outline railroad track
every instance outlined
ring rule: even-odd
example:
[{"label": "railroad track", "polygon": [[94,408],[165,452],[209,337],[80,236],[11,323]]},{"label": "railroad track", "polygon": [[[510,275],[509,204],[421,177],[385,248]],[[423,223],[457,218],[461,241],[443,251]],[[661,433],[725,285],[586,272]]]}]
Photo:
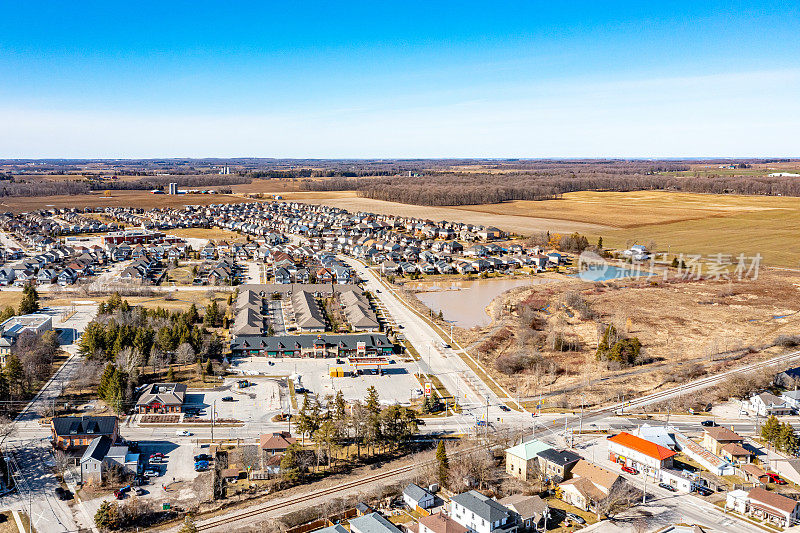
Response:
[{"label": "railroad track", "polygon": [[338,492],[409,472],[433,461],[427,461],[422,463],[408,465],[340,484],[336,486],[312,491],[287,500],[250,510],[231,516],[222,516],[205,521],[197,526],[197,531],[205,531],[225,525],[235,524],[240,521],[250,519],[266,513],[299,503],[308,502],[317,498],[334,494]]},{"label": "railroad track", "polygon": [[[764,361],[750,364],[740,368],[730,370],[723,373],[703,378],[663,391],[625,402],[624,407],[634,407],[642,405],[646,405],[682,392],[706,388],[734,375],[748,373],[760,368],[768,367],[798,359],[800,359],[800,351],[795,351]],[[617,410],[623,407],[623,403],[617,403],[604,408],[593,411],[591,414],[599,414]]]}]

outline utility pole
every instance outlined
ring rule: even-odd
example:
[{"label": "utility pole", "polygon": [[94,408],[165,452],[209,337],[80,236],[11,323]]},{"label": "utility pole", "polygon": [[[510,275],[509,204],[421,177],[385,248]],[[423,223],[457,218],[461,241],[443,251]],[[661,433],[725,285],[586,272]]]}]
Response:
[{"label": "utility pole", "polygon": [[212,403],[211,424],[211,442],[213,445],[214,441],[214,430],[215,414],[215,410],[216,398]]},{"label": "utility pole", "polygon": [[487,394],[486,399],[486,405],[485,426],[485,437],[488,441],[488,435],[489,413],[489,397]]},{"label": "utility pole", "polygon": [[643,469],[643,491],[642,504],[646,504],[646,483],[647,473],[646,464]]}]

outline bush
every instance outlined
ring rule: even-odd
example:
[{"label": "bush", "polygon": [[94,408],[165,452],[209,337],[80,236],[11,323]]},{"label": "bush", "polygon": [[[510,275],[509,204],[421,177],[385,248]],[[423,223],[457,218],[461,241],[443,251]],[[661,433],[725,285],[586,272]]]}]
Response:
[{"label": "bush", "polygon": [[779,335],[775,340],[775,345],[784,347],[789,348],[795,347],[800,345],[800,335]]},{"label": "bush", "polygon": [[537,357],[522,353],[515,353],[513,354],[507,354],[500,357],[496,360],[495,365],[497,370],[507,375],[512,375],[532,367],[536,363]]}]

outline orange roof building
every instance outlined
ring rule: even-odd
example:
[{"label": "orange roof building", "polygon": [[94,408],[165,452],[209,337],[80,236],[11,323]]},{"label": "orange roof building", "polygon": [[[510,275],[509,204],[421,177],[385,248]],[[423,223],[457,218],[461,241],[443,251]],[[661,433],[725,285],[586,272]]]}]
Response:
[{"label": "orange roof building", "polygon": [[608,438],[609,454],[610,460],[625,466],[629,466],[648,473],[653,473],[665,468],[672,468],[673,458],[676,452],[657,444],[626,432],[623,432]]}]

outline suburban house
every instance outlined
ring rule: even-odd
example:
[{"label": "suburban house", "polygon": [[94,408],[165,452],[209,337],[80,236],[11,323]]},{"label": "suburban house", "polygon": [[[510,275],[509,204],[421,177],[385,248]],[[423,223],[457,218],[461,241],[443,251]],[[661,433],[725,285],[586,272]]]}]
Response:
[{"label": "suburban house", "polygon": [[376,512],[374,512],[349,520],[350,533],[401,533],[401,531],[384,517]]},{"label": "suburban house", "polygon": [[146,386],[136,403],[136,412],[141,414],[150,413],[178,413],[182,412],[187,386],[180,383],[154,383]]},{"label": "suburban house", "polygon": [[496,501],[476,491],[472,490],[453,496],[450,501],[450,514],[451,518],[469,530],[470,533],[487,533],[498,532],[516,533],[517,525],[510,510]]},{"label": "suburban house", "polygon": [[638,469],[645,473],[649,473],[655,477],[659,477],[658,472],[665,468],[673,468],[673,457],[677,453],[669,449],[626,432],[622,432],[618,434],[608,438],[609,458],[613,462]]},{"label": "suburban house", "polygon": [[743,438],[733,431],[723,426],[705,427],[702,442],[702,446],[716,455],[721,455],[723,448],[730,444],[737,444],[741,446],[743,442]]},{"label": "suburban house", "polygon": [[135,475],[141,468],[139,453],[130,453],[128,446],[115,445],[108,436],[100,436],[92,440],[80,459],[81,483],[91,481],[100,482],[104,473],[115,466],[124,472]]},{"label": "suburban house", "polygon": [[536,439],[529,440],[531,441],[521,443],[510,448],[506,449],[506,472],[511,475],[523,481],[533,480],[539,474],[538,453],[552,448],[551,446],[543,442]]},{"label": "suburban house", "polygon": [[576,463],[580,460],[580,456],[568,450],[556,450],[551,448],[540,451],[537,455],[539,468],[546,478],[554,480],[557,482],[569,478],[572,469]]},{"label": "suburban house", "polygon": [[750,397],[748,409],[755,414],[762,416],[779,416],[792,414],[793,408],[788,404],[786,400],[768,392],[763,392]]},{"label": "suburban house", "polygon": [[415,510],[418,508],[427,509],[434,506],[435,498],[433,494],[427,490],[412,483],[407,486],[403,491],[403,498],[404,502],[410,509]]},{"label": "suburban house", "polygon": [[298,439],[291,437],[288,432],[283,431],[260,435],[260,442],[259,446],[263,455],[273,455],[285,452],[291,445],[296,443]]},{"label": "suburban house", "polygon": [[626,481],[621,476],[582,459],[572,468],[572,478],[559,484],[563,501],[586,511],[596,510],[598,504],[608,496],[612,489]]},{"label": "suburban house", "polygon": [[780,397],[788,406],[792,407],[794,411],[798,411],[800,408],[800,391],[796,390],[790,390],[782,393]]},{"label": "suburban house", "polygon": [[532,495],[514,494],[499,500],[499,503],[511,510],[515,518],[519,528],[525,530],[539,530],[544,527],[546,515],[549,519],[549,508],[546,502],[537,495]]},{"label": "suburban house", "polygon": [[418,533],[469,533],[466,528],[442,512],[440,512],[427,516],[422,516],[418,521],[419,526]]},{"label": "suburban house", "polygon": [[745,513],[759,519],[766,520],[780,527],[788,527],[800,523],[800,502],[783,495],[769,491],[762,487],[756,487],[747,492],[746,508]]}]

